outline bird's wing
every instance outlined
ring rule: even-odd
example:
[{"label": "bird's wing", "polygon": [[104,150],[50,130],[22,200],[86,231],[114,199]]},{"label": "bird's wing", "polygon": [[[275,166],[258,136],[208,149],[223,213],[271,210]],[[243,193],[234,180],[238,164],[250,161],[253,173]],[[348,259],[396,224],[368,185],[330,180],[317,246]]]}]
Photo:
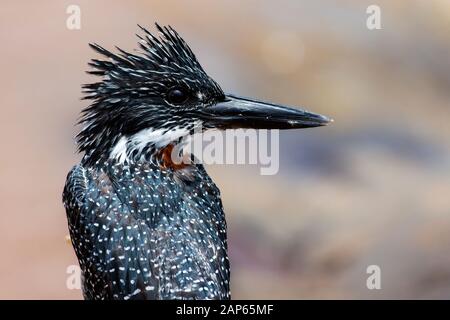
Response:
[{"label": "bird's wing", "polygon": [[[201,187],[197,192],[201,193],[201,198],[203,202],[203,206],[190,205],[190,208],[197,209],[199,218],[194,223],[198,225],[193,226],[198,232],[202,231],[211,236],[205,238],[207,245],[207,250],[198,253],[198,256],[202,257],[203,261],[208,262],[209,267],[213,267],[210,274],[214,274],[214,282],[220,285],[221,294],[219,296],[220,299],[230,299],[230,269],[227,251],[228,250],[227,237],[227,227],[221,199],[220,191],[209,176],[202,164],[198,164],[197,168],[199,175],[203,177],[203,183]],[[204,212],[202,208],[210,208],[209,211]],[[185,199],[184,203],[189,205],[189,200]],[[213,228],[213,231],[207,230],[209,228]]]},{"label": "bird's wing", "polygon": [[153,299],[157,298],[157,285],[150,266],[151,246],[147,236],[150,232],[148,226],[141,221],[133,219],[132,215],[127,214],[127,207],[121,205],[109,181],[100,179],[93,179],[89,171],[78,164],[69,172],[63,193],[63,200],[66,210],[72,243],[79,261],[83,274],[83,292],[86,299]]},{"label": "bird's wing", "polygon": [[[225,234],[217,232],[217,236],[225,240],[225,244],[217,247],[217,242],[207,238],[198,244],[197,232],[208,234],[207,226],[214,226],[223,220],[223,214],[221,204],[215,196],[207,197],[215,219],[203,222],[199,219],[193,219],[193,224],[187,232],[191,235],[182,234],[179,228],[187,222],[180,220],[172,229],[163,224],[151,223],[135,212],[139,203],[120,198],[118,190],[119,186],[105,173],[95,173],[78,165],[68,175],[63,194],[63,198],[66,209],[71,239],[83,273],[83,292],[86,299],[197,299],[228,298],[229,279],[226,246]],[[192,210],[197,217],[202,213],[193,202],[177,201],[179,205],[173,212]],[[218,191],[212,183],[211,195]],[[141,185],[134,185],[138,190]],[[174,215],[182,219],[180,214]],[[197,241],[187,241],[193,238]]]}]

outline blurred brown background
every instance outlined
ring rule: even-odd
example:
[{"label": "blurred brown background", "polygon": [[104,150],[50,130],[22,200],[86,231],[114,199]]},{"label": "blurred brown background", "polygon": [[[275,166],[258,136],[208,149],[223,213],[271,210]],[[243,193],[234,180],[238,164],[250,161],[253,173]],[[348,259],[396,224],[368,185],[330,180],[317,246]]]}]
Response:
[{"label": "blurred brown background", "polygon": [[[450,76],[450,1],[295,1],[2,1],[0,6],[0,74],[1,102],[0,135],[2,139],[0,163],[0,298],[80,299],[81,291],[66,289],[66,266],[77,263],[72,248],[63,240],[68,230],[60,195],[66,174],[78,160],[73,138],[78,129],[73,125],[86,102],[80,101],[80,85],[95,80],[84,73],[88,60],[96,55],[87,46],[87,42],[97,42],[111,49],[116,45],[129,50],[136,48],[137,22],[153,30],[153,23],[170,24],[185,38],[206,70],[226,91],[303,107],[334,117],[335,123],[327,128],[281,133],[280,172],[275,176],[261,176],[257,166],[212,166],[207,168],[221,189],[228,221],[232,270],[232,294],[236,298],[450,298]],[[382,30],[369,31],[366,27],[366,6],[376,3],[382,8]],[[367,290],[366,285],[366,267],[373,264],[380,265],[382,290]],[[72,3],[81,7],[81,30],[68,30],[66,9]]]}]

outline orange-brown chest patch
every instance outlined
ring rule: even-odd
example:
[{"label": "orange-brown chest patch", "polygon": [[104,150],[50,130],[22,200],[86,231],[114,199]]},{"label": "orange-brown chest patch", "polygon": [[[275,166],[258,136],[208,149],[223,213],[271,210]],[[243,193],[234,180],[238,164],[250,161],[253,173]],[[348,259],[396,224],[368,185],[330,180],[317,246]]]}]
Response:
[{"label": "orange-brown chest patch", "polygon": [[173,170],[178,170],[183,169],[187,167],[191,164],[191,161],[189,155],[185,154],[183,156],[179,156],[179,155],[174,153],[174,146],[173,144],[169,144],[158,152],[158,155],[161,161],[161,167],[168,169],[169,168]]}]

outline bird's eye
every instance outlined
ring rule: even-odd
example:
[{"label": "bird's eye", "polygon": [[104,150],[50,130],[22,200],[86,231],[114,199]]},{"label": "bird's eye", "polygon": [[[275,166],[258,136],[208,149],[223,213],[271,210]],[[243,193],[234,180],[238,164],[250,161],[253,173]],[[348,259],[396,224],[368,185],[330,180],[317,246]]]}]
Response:
[{"label": "bird's eye", "polygon": [[182,88],[180,88],[176,87],[178,88],[173,88],[168,92],[167,97],[168,102],[174,104],[180,104],[184,103],[188,99],[188,95],[186,90]]}]

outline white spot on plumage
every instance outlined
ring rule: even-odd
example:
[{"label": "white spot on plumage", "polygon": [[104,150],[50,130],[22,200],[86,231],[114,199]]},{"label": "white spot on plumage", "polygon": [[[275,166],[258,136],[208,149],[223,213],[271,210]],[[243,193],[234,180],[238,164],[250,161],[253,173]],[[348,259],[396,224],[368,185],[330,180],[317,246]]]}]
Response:
[{"label": "white spot on plumage", "polygon": [[119,163],[123,163],[124,162],[128,159],[127,156],[127,138],[125,137],[121,137],[110,153],[110,158],[112,159],[116,159]]}]

